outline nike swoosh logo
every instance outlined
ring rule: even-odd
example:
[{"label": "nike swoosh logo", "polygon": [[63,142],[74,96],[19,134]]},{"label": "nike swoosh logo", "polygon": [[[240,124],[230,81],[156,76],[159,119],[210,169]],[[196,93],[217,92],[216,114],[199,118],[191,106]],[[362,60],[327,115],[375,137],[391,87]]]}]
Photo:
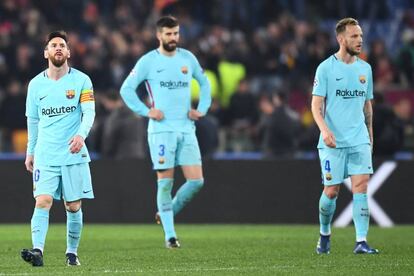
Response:
[{"label": "nike swoosh logo", "polygon": [[339,81],[343,79],[343,77],[341,78],[336,78],[336,81]]},{"label": "nike swoosh logo", "polygon": [[93,190],[89,190],[87,191],[83,191],[83,193],[86,193],[84,194],[91,192]]},{"label": "nike swoosh logo", "polygon": [[41,101],[42,100],[46,97],[47,97],[47,95],[42,97],[39,99]]},{"label": "nike swoosh logo", "polygon": [[158,73],[159,73],[165,70],[166,69],[161,69],[159,70],[155,71]]}]

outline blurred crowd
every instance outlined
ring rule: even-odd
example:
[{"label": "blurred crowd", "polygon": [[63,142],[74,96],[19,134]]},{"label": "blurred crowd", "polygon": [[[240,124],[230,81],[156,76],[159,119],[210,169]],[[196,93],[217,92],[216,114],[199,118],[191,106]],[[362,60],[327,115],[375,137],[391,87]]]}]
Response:
[{"label": "blurred crowd", "polygon": [[[71,51],[70,65],[88,74],[93,81],[97,107],[96,121],[87,142],[90,149],[104,157],[118,159],[147,157],[146,136],[147,119],[133,115],[119,97],[119,87],[140,56],[157,46],[154,23],[161,14],[173,14],[180,22],[180,46],[191,50],[198,58],[212,85],[213,103],[208,115],[197,123],[197,134],[203,155],[212,157],[216,152],[259,152],[266,158],[300,157],[303,152],[315,151],[319,132],[310,114],[310,100],[314,73],[319,63],[337,50],[334,28],[337,19],[349,16],[357,18],[361,23],[364,33],[365,48],[361,57],[369,62],[373,69],[376,99],[374,109],[375,154],[389,156],[401,151],[414,151],[414,2],[406,0],[341,0],[337,1],[295,0],[211,0],[102,0],[98,1],[48,0],[2,0],[0,6],[0,152],[25,152],[26,135],[25,98],[28,81],[47,66],[43,56],[44,38],[48,32],[64,28],[69,34],[69,44]],[[195,82],[192,87],[193,100],[196,105],[198,88]],[[142,99],[146,98],[145,87],[140,87],[137,92]]]}]

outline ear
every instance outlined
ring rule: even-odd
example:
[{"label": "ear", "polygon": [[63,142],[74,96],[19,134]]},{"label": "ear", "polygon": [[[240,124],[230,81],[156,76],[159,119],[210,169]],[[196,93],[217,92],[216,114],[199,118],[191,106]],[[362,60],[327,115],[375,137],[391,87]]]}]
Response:
[{"label": "ear", "polygon": [[47,59],[48,59],[49,55],[48,54],[47,48],[45,48],[44,51],[44,58]]},{"label": "ear", "polygon": [[69,59],[71,55],[70,54],[70,50],[68,50],[68,57]]},{"label": "ear", "polygon": [[336,37],[338,44],[341,45],[344,39],[344,38],[342,34],[338,34]]},{"label": "ear", "polygon": [[161,40],[161,32],[157,31],[156,34],[157,39],[160,40]]}]

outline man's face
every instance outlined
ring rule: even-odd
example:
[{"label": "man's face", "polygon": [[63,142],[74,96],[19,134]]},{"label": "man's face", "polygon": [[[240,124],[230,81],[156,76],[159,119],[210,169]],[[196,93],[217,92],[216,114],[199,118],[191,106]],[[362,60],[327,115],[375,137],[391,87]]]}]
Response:
[{"label": "man's face", "polygon": [[70,51],[67,46],[65,40],[59,37],[54,37],[56,38],[51,39],[46,47],[44,52],[44,56],[45,58],[50,60],[54,66],[59,67],[61,67],[67,60],[70,56]]},{"label": "man's face", "polygon": [[157,33],[157,37],[160,42],[162,46],[166,51],[171,52],[175,51],[177,44],[179,40],[179,26],[177,26],[172,28],[164,27],[159,31]]},{"label": "man's face", "polygon": [[351,56],[355,56],[360,54],[362,50],[363,35],[361,27],[358,25],[347,25],[345,31],[337,36],[339,36],[338,40],[341,46],[345,47],[347,53],[351,55]]}]

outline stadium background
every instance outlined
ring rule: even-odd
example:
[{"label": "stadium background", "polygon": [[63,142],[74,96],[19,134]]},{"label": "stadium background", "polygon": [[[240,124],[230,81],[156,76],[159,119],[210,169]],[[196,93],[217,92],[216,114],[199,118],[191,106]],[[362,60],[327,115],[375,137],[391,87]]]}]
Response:
[{"label": "stadium background", "polygon": [[[5,194],[0,207],[11,211],[0,214],[0,222],[28,222],[32,213],[31,180],[23,165],[26,140],[25,98],[28,81],[46,66],[42,53],[44,36],[51,30],[64,29],[69,32],[72,55],[70,65],[89,74],[94,84],[98,116],[86,144],[95,155],[91,166],[97,199],[85,204],[87,222],[151,222],[155,209],[155,178],[152,174],[146,146],[146,121],[131,114],[123,105],[118,95],[119,87],[139,56],[158,45],[154,35],[154,23],[160,14],[173,14],[180,20],[181,46],[195,52],[212,83],[214,102],[208,116],[198,123],[198,136],[205,161],[206,188],[178,218],[178,222],[285,223],[317,223],[317,202],[321,188],[318,162],[315,148],[318,132],[309,110],[309,102],[314,72],[318,64],[337,49],[333,27],[339,18],[351,16],[359,20],[364,30],[364,51],[360,56],[372,64],[375,83],[374,127],[375,135],[374,156],[377,170],[387,160],[392,160],[397,166],[384,180],[372,198],[395,223],[414,223],[411,186],[414,142],[414,5],[412,1],[395,0],[363,1],[310,1],[298,0],[262,1],[234,0],[222,1],[182,0],[135,1],[3,0],[0,4],[0,162],[1,187]],[[337,217],[343,212],[351,197],[345,187],[338,203]],[[54,207],[52,221],[64,221],[63,211]],[[197,102],[197,85],[193,86],[193,99]],[[137,92],[145,100],[146,93],[142,88]]]}]

